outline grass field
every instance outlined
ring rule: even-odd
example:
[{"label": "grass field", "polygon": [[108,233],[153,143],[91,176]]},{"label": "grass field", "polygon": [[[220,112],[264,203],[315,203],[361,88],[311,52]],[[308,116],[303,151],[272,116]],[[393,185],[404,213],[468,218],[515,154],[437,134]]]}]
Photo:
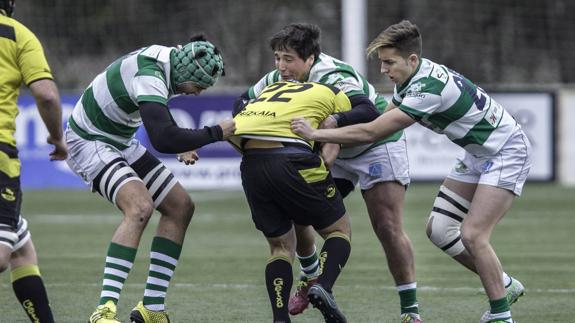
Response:
[{"label": "grass field", "polygon": [[[191,192],[197,208],[167,300],[172,322],[271,322],[271,315],[263,278],[268,248],[262,235],[253,226],[243,194],[239,192]],[[493,236],[493,243],[506,271],[521,280],[527,288],[526,295],[512,307],[515,319],[520,323],[575,322],[575,209],[575,190],[552,185],[527,183],[522,199],[518,199],[511,211],[498,226]],[[28,218],[38,252],[40,264],[57,322],[86,322],[98,299],[105,253],[112,233],[120,219],[119,212],[96,195],[84,191],[76,192],[41,191],[25,193],[23,213]],[[414,245],[418,280],[418,297],[424,322],[450,323],[477,322],[487,305],[479,280],[433,246],[425,236],[424,227],[437,190],[438,184],[413,184],[408,193],[405,214],[405,227]],[[345,201],[352,220],[353,236],[351,257],[334,290],[338,303],[350,322],[398,322],[399,300],[380,247],[371,229],[365,208],[359,194],[355,193]],[[147,267],[147,255],[157,219],[156,214],[142,241],[135,266],[125,286],[119,306],[119,317],[126,322],[129,311],[142,298]],[[28,322],[12,294],[8,273],[0,275],[0,323]],[[322,322],[321,315],[314,309],[308,309],[304,314],[292,318],[293,322]]]}]

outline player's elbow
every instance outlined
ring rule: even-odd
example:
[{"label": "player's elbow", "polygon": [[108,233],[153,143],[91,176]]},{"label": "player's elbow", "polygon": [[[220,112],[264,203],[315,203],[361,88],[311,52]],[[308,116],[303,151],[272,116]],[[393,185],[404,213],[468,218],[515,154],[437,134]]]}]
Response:
[{"label": "player's elbow", "polygon": [[169,154],[174,153],[174,149],[172,144],[170,140],[171,137],[169,131],[166,129],[155,129],[157,130],[148,131],[148,136],[150,143],[155,150],[161,153]]},{"label": "player's elbow", "polygon": [[161,153],[168,154],[176,153],[176,152],[168,140],[165,140],[158,137],[154,137],[153,140],[150,136],[150,142],[153,148],[157,151]]},{"label": "player's elbow", "polygon": [[41,79],[30,84],[29,87],[34,98],[39,108],[49,109],[53,107],[59,107],[60,99],[58,90],[55,84],[52,80],[48,79]]}]

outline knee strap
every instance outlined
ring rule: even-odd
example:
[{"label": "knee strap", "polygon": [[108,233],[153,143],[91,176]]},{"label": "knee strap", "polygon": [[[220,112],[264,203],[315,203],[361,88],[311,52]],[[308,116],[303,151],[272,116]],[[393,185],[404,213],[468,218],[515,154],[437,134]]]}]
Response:
[{"label": "knee strap", "polygon": [[470,202],[442,185],[438,194],[434,202],[433,208],[428,221],[428,235],[430,240],[437,246],[452,257],[458,255],[465,249],[461,240],[460,227],[467,214]]}]

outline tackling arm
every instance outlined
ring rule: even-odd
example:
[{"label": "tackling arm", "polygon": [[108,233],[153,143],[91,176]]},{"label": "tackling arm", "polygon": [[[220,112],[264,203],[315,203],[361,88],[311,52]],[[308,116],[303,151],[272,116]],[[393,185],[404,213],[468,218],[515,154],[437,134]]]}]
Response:
[{"label": "tackling arm", "polygon": [[310,125],[308,121],[303,118],[296,118],[292,120],[291,126],[293,132],[309,140],[342,144],[365,143],[375,142],[386,137],[415,123],[415,120],[399,109],[394,109],[383,114],[375,120],[371,122],[333,129],[313,129]]},{"label": "tackling arm", "polygon": [[217,125],[200,129],[195,129],[180,128],[173,119],[166,106],[155,102],[144,102],[139,106],[141,116],[149,138],[153,147],[160,152],[165,153],[181,153],[197,149],[205,145],[224,139],[224,132],[221,125]]}]

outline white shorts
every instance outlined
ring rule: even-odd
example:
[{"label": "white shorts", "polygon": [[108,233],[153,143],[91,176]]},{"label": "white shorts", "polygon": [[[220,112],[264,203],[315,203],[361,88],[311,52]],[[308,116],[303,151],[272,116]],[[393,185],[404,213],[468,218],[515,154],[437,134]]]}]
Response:
[{"label": "white shorts", "polygon": [[410,182],[408,160],[405,133],[401,138],[394,142],[389,142],[375,147],[361,155],[352,159],[336,159],[334,166],[330,168],[333,177],[345,179],[351,181],[355,187],[359,183],[360,190],[369,190],[377,183],[381,182],[396,181],[403,185],[408,185]]},{"label": "white shorts", "polygon": [[111,162],[119,158],[126,160],[130,165],[143,156],[147,149],[136,140],[133,140],[129,147],[124,150],[120,150],[109,144],[99,141],[94,141],[86,140],[82,138],[69,128],[65,131],[65,137],[68,147],[68,152],[69,156],[66,162],[73,171],[83,179],[86,184],[91,184],[98,174]]},{"label": "white shorts", "polygon": [[463,159],[458,159],[448,178],[461,182],[482,184],[502,188],[513,192],[515,195],[520,196],[531,166],[531,146],[529,140],[521,128],[518,128],[510,137],[497,154],[490,156],[486,156],[476,157],[471,154],[466,152]]},{"label": "white shorts", "polygon": [[120,150],[109,144],[99,141],[84,140],[70,129],[65,132],[69,155],[66,161],[72,170],[91,186],[92,191],[97,192],[116,205],[117,194],[123,185],[131,181],[140,181],[145,185],[154,202],[154,206],[158,207],[177,182],[173,174],[165,167],[161,161],[150,153],[137,140],[133,140],[127,149]]}]

